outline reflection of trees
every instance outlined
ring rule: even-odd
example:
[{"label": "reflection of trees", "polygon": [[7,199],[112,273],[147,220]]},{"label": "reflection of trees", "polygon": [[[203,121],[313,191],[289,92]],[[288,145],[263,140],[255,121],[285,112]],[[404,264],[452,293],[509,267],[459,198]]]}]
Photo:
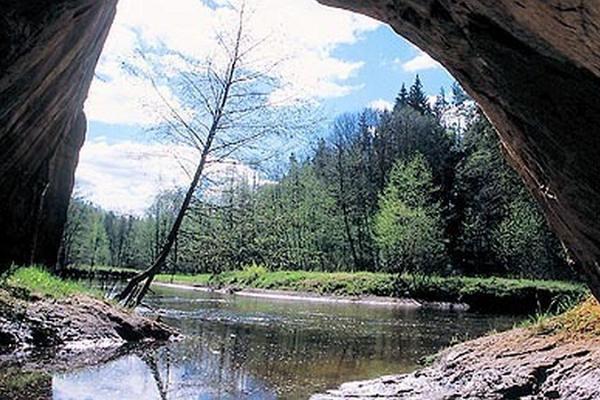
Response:
[{"label": "reflection of trees", "polygon": [[[359,328],[356,320],[348,320],[347,325],[339,326],[339,320],[331,324],[317,327],[269,323],[269,325],[245,325],[212,323],[207,327],[205,321],[186,326],[186,331],[196,331],[196,339],[177,345],[173,350],[173,359],[179,359],[178,354],[186,354],[189,359],[177,365],[186,371],[186,379],[204,383],[201,390],[216,396],[237,398],[246,396],[254,392],[269,392],[265,396],[274,396],[276,392],[287,397],[305,395],[307,388],[326,387],[352,377],[357,379],[380,373],[403,372],[404,367],[400,352],[402,348],[409,347],[402,339],[390,338],[390,331],[376,332],[369,325]],[[390,366],[393,359],[397,362],[395,370],[381,370],[381,365]],[[373,367],[372,360],[388,360]]]},{"label": "reflection of trees", "polygon": [[[140,354],[140,358],[148,368],[148,373],[155,382],[161,399],[176,398],[195,396],[201,393],[217,398],[241,398],[253,391],[265,391],[264,386],[259,383],[243,368],[243,364],[235,355],[234,349],[241,349],[236,335],[226,328],[217,335],[211,330],[198,329],[196,335],[182,342],[171,344],[164,348]],[[268,398],[273,397],[266,394],[259,398]]]},{"label": "reflection of trees", "polygon": [[[177,317],[177,326],[190,335],[184,341],[157,348],[136,352],[148,367],[146,373],[155,380],[160,399],[197,397],[202,393],[205,397],[227,399],[260,398],[306,398],[307,392],[323,390],[348,380],[365,379],[384,374],[401,373],[413,368],[420,357],[433,352],[448,343],[453,336],[464,331],[478,332],[477,324],[483,321],[472,316],[423,310],[400,310],[322,308],[316,317],[312,307],[303,306],[309,313],[294,308],[282,310],[271,304],[262,309],[246,304],[243,311],[221,303],[206,306],[197,314],[197,303],[189,302],[183,310],[192,311],[193,318]],[[489,319],[485,319],[485,329],[481,328],[479,334],[488,329]]]},{"label": "reflection of trees", "polygon": [[170,370],[171,366],[169,349],[167,347],[164,351],[165,354],[164,359],[165,376],[164,383],[160,373],[161,369],[159,365],[159,359],[158,361],[157,351],[153,351],[141,354],[140,358],[148,367],[157,387],[158,392],[161,400],[167,400],[168,396],[170,379]]}]

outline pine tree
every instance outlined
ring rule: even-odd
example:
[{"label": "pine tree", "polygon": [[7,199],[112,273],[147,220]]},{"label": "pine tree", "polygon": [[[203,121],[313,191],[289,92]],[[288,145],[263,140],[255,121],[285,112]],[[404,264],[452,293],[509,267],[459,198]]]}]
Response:
[{"label": "pine tree", "polygon": [[397,96],[395,101],[394,110],[398,110],[408,105],[408,92],[406,88],[406,86],[403,82],[401,89]]},{"label": "pine tree", "polygon": [[422,114],[425,114],[431,112],[427,97],[423,90],[423,86],[420,79],[419,75],[417,75],[414,82],[410,89],[407,100],[407,104]]},{"label": "pine tree", "polygon": [[[546,225],[539,208],[524,188],[521,179],[502,157],[496,133],[484,116],[480,114],[477,119],[465,133],[465,159],[457,166],[454,190],[457,194],[457,209],[461,222],[456,240],[457,245],[456,254],[464,273],[485,275],[498,274],[536,277],[561,276],[557,271],[567,271],[561,263],[560,247]],[[540,271],[545,271],[549,274],[544,276]]]},{"label": "pine tree", "polygon": [[459,83],[455,81],[452,86],[452,100],[454,105],[456,106],[460,106],[469,98],[462,88]]},{"label": "pine tree", "polygon": [[433,109],[433,113],[437,120],[440,122],[448,106],[448,101],[446,100],[446,96],[445,89],[442,87],[436,99]]}]

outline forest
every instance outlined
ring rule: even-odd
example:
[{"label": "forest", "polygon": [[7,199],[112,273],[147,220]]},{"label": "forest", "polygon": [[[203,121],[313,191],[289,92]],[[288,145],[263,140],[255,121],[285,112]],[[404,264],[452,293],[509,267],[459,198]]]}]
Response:
[{"label": "forest", "polygon": [[[445,275],[490,276],[563,279],[574,277],[563,248],[548,227],[537,205],[503,157],[496,133],[486,118],[456,83],[448,96],[443,88],[433,102],[427,97],[418,75],[410,87],[402,85],[392,110],[379,111],[367,109],[359,113],[339,115],[311,149],[301,149],[266,180],[230,173],[218,190],[195,198],[187,213],[164,271],[187,273],[219,273],[258,264],[272,270],[347,271],[375,271]],[[81,198],[73,198],[60,254],[61,266],[76,265],[144,268],[156,258],[182,201],[182,189],[160,192],[143,216],[121,215],[100,208]]]}]

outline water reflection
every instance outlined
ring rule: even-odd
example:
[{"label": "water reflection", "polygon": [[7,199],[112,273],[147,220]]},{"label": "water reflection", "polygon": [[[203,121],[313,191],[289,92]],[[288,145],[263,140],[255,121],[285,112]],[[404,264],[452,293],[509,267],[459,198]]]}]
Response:
[{"label": "water reflection", "polygon": [[244,298],[161,288],[150,300],[155,312],[168,322],[180,328],[188,336],[184,341],[128,355],[101,366],[53,376],[53,395],[55,399],[260,399],[300,399],[349,380],[365,379],[385,374],[400,373],[414,370],[420,357],[436,352],[454,339],[477,336],[493,329],[506,329],[515,322],[510,318],[427,310],[419,310],[319,303],[305,303]]}]

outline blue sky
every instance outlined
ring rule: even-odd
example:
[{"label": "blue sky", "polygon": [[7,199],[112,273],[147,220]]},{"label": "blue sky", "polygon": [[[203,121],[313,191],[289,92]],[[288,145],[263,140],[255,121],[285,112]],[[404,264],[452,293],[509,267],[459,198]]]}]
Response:
[{"label": "blue sky", "polygon": [[[202,0],[173,0],[165,10],[163,0],[121,0],[114,25],[99,63],[86,106],[88,118],[88,135],[80,157],[80,163],[76,176],[76,193],[106,208],[128,213],[141,213],[157,191],[187,183],[187,176],[179,170],[173,156],[188,150],[156,142],[149,131],[154,122],[150,110],[155,100],[147,82],[134,79],[123,71],[122,63],[132,59],[135,50],[141,47],[163,46],[201,60],[211,46],[209,31],[228,22],[231,16],[228,7],[222,7],[223,0],[214,0],[210,6]],[[277,38],[265,56],[284,57],[289,60],[280,73],[288,87],[317,102],[329,118],[341,113],[357,111],[369,106],[378,108],[390,106],[403,82],[410,85],[418,73],[429,96],[437,94],[442,86],[449,88],[453,79],[440,65],[395,33],[387,26],[366,17],[318,5],[314,0],[247,0],[247,4],[253,8],[255,24],[250,26],[258,36],[265,34]]]},{"label": "blue sky", "polygon": [[361,61],[365,65],[348,82],[362,87],[343,97],[330,99],[325,102],[335,112],[357,111],[367,106],[375,100],[381,99],[392,103],[402,84],[411,85],[418,73],[423,82],[424,88],[429,95],[436,95],[442,86],[449,88],[453,81],[452,77],[444,68],[437,64],[427,62],[409,69],[403,65],[418,57],[422,54],[415,46],[397,34],[386,25],[382,25],[373,31],[365,33],[355,44],[337,46],[333,54],[345,60]]}]

